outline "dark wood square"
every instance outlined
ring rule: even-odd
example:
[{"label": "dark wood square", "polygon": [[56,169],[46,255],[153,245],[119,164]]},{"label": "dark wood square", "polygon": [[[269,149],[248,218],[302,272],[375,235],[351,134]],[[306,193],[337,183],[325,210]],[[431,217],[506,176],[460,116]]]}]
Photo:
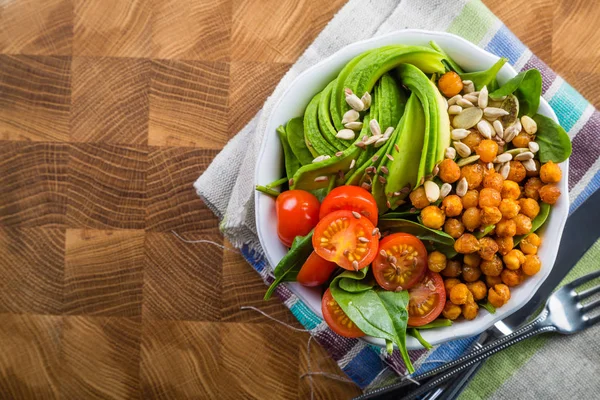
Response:
[{"label": "dark wood square", "polygon": [[[194,320],[211,321],[218,321],[220,317],[221,301],[220,297],[222,276],[222,249],[210,243],[194,244],[186,244],[171,233],[152,233],[148,232],[146,238],[146,258],[144,276],[144,294],[143,315],[144,319]],[[202,233],[185,235],[186,240],[208,240],[218,244],[222,243],[222,238],[216,229],[207,229]]]},{"label": "dark wood square", "polygon": [[48,227],[61,227],[65,225],[65,217],[67,201],[67,185],[68,145],[59,143],[4,142],[0,141],[0,208],[0,226],[31,227],[43,226]]},{"label": "dark wood square", "polygon": [[72,314],[118,316],[132,317],[141,315],[145,232],[141,230],[121,230],[111,231],[68,229],[66,235],[65,266],[65,286],[64,291],[65,313]]},{"label": "dark wood square", "polygon": [[16,140],[64,142],[69,140],[69,126],[71,83],[71,57],[30,56],[18,55],[0,55],[0,140]]},{"label": "dark wood square", "polygon": [[136,145],[147,144],[148,126],[150,68],[151,60],[126,58],[121,59],[78,57],[73,60],[71,132],[71,140],[77,142],[95,142]]},{"label": "dark wood square", "polygon": [[119,146],[107,144],[76,144],[71,146],[69,161],[69,198],[67,214],[69,227],[76,228],[108,229],[106,228],[144,229],[145,186],[147,159],[147,151],[145,147]]}]

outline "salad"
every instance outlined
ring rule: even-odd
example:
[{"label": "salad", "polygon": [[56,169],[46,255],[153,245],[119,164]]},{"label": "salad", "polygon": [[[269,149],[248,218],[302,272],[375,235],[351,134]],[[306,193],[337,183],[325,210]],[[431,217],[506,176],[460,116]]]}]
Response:
[{"label": "salad", "polygon": [[288,280],[323,289],[322,306],[323,317],[332,330],[345,337],[370,336],[385,339],[389,353],[397,345],[410,373],[414,371],[406,350],[406,335],[413,335],[426,349],[431,347],[419,334],[422,329],[441,328],[476,318],[479,312],[494,312],[509,301],[512,287],[527,283],[527,277],[538,273],[542,267],[537,253],[543,239],[537,234],[561,194],[557,184],[563,178],[559,163],[570,157],[571,144],[566,132],[551,119],[537,113],[542,89],[541,73],[534,69],[522,72],[501,86],[495,77],[507,60],[502,58],[486,71],[465,72],[433,41],[429,47],[397,44],[366,51],[348,62],[331,82],[312,98],[303,113],[277,129],[283,150],[286,177],[256,189],[276,199],[278,237],[290,249],[274,269],[275,280],[264,297],[269,298],[280,283]]}]

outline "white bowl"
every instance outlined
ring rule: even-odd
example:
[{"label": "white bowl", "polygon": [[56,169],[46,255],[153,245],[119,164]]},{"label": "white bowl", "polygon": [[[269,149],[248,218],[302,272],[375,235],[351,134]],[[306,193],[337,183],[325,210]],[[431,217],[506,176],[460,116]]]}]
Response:
[{"label": "white bowl", "polygon": [[[302,115],[309,101],[333,79],[346,63],[354,57],[367,50],[391,44],[407,44],[427,46],[432,39],[442,48],[466,71],[485,70],[495,63],[499,58],[462,38],[448,33],[419,30],[401,30],[382,36],[354,43],[343,48],[334,54],[305,71],[295,79],[274,108],[268,119],[267,130],[261,148],[256,168],[255,177],[256,184],[264,185],[282,177],[285,173],[282,167],[283,152],[275,130],[278,126],[286,123],[289,119]],[[564,176],[559,184],[562,195],[554,206],[544,227],[543,240],[539,253],[542,263],[542,270],[519,286],[511,289],[512,296],[508,303],[492,314],[482,310],[476,319],[469,321],[457,321],[450,327],[422,331],[422,336],[433,345],[456,339],[477,335],[511,314],[528,302],[549,274],[556,257],[565,222],[568,215],[568,160],[560,164]],[[257,192],[255,198],[258,235],[268,261],[274,267],[288,251],[278,240],[275,223],[276,219],[274,200],[270,197]],[[290,289],[318,315],[322,318],[321,305],[321,289],[308,288],[296,283],[290,283]],[[518,73],[506,63],[497,76],[501,85]],[[557,121],[556,115],[545,100],[541,99],[538,112]],[[422,347],[415,338],[407,337],[407,345],[409,349],[418,349]],[[384,346],[384,340],[366,336],[368,342]]]}]

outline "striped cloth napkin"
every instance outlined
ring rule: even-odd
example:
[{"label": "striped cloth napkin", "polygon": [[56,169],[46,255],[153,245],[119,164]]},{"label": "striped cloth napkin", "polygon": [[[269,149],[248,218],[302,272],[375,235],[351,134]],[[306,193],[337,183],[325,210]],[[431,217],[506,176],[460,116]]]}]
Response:
[{"label": "striped cloth napkin", "polygon": [[[572,213],[600,184],[600,144],[596,138],[600,132],[600,113],[576,91],[530,51],[478,0],[350,0],[338,13],[282,80],[259,114],[228,144],[194,185],[198,193],[221,220],[221,230],[234,245],[241,248],[246,259],[268,284],[272,281],[271,270],[258,243],[254,221],[253,174],[259,147],[265,132],[266,118],[278,98],[300,72],[350,43],[400,29],[411,28],[445,31],[459,35],[496,55],[506,57],[517,70],[537,68],[543,75],[543,95],[555,111],[561,124],[570,135],[573,145],[573,154],[570,160],[569,191]],[[538,337],[519,344],[493,357],[488,361],[463,393],[462,398],[566,398],[596,398],[600,390],[600,343],[597,339],[600,330],[596,327],[572,337]],[[327,351],[345,373],[365,392],[397,380],[407,372],[398,352],[388,356],[385,350],[360,340],[343,338],[330,331],[324,322],[284,285],[280,285],[276,293],[300,322]],[[460,356],[477,337],[441,344],[430,351],[420,350],[409,352],[418,374]],[[600,255],[600,240],[569,275],[567,281],[599,268],[593,263]],[[361,29],[346,29],[350,25]]]}]

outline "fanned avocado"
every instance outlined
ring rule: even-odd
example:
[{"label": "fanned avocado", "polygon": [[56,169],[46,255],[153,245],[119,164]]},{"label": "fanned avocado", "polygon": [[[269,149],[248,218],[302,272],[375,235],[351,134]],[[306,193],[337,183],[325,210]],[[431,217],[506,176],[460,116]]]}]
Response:
[{"label": "fanned avocado", "polygon": [[299,162],[302,165],[310,164],[314,158],[306,146],[303,125],[303,117],[298,117],[290,119],[285,128],[289,145],[295,157]]},{"label": "fanned avocado", "polygon": [[300,163],[295,156],[289,144],[285,128],[282,126],[277,127],[277,132],[281,142],[284,154],[284,159],[286,174],[289,180],[300,167]]},{"label": "fanned avocado", "polygon": [[319,101],[318,114],[318,121],[320,130],[322,135],[327,141],[327,142],[338,150],[345,150],[352,142],[341,140],[336,137],[337,132],[331,121],[329,110],[329,106],[333,87],[337,81],[335,80],[328,84],[322,93]]},{"label": "fanned avocado", "polygon": [[[330,179],[337,179],[341,170],[345,174],[350,168],[353,162],[363,150],[352,144],[349,148],[343,151],[341,156],[332,156],[331,158],[315,163],[302,166],[294,175],[290,189],[299,189],[311,191],[328,187]],[[327,177],[327,180],[318,180],[319,177]]]},{"label": "fanned avocado", "polygon": [[306,144],[313,157],[317,157],[321,155],[333,155],[337,150],[326,141],[322,136],[319,128],[318,119],[318,106],[322,91],[313,97],[306,109],[304,117],[304,131]]}]

